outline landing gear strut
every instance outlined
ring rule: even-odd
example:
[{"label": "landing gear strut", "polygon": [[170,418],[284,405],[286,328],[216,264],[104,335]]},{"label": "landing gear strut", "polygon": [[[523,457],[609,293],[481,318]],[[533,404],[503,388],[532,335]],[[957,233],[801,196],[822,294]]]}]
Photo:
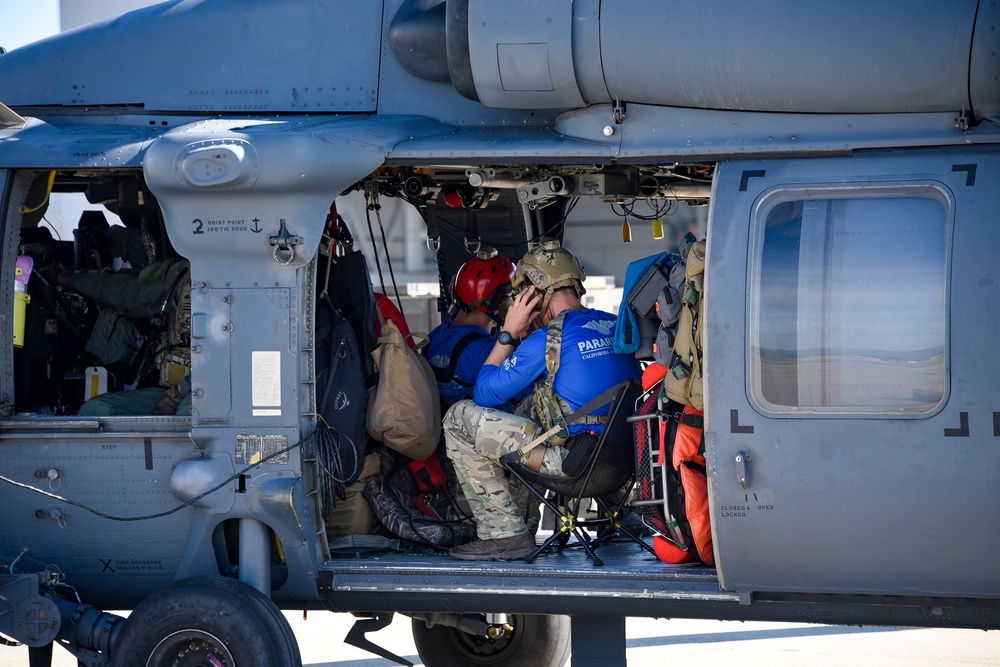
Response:
[{"label": "landing gear strut", "polygon": [[482,633],[470,633],[449,624],[436,624],[430,627],[422,619],[413,619],[412,626],[414,641],[419,655],[427,667],[464,667],[480,665],[494,667],[562,667],[569,657],[570,623],[569,617],[519,614],[490,615],[495,622],[503,619],[504,623],[487,624]]}]

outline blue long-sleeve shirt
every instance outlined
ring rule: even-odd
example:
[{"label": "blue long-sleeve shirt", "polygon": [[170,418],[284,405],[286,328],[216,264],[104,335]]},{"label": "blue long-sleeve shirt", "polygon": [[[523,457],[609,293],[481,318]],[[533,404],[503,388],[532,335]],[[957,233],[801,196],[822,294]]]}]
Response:
[{"label": "blue long-sleeve shirt", "polygon": [[[632,355],[615,354],[614,349],[615,317],[602,311],[590,309],[583,311],[570,311],[565,315],[559,368],[553,386],[555,391],[574,411],[608,388],[628,378],[640,378],[639,365]],[[499,366],[484,365],[480,372],[475,387],[474,398],[476,403],[488,407],[495,407],[530,392],[535,380],[547,376],[545,361],[545,345],[548,328],[544,326],[525,339],[506,361]],[[575,433],[590,427],[583,425],[570,426],[570,432]],[[592,414],[607,415],[608,405],[604,405]]]},{"label": "blue long-sleeve shirt", "polygon": [[456,347],[461,340],[468,336],[474,336],[460,354],[455,366],[453,379],[442,381],[439,377],[438,386],[442,401],[442,412],[459,400],[472,398],[472,386],[495,344],[494,340],[487,330],[473,325],[452,326],[450,321],[445,321],[428,334],[429,344],[421,351],[433,367],[444,373],[449,369]]}]

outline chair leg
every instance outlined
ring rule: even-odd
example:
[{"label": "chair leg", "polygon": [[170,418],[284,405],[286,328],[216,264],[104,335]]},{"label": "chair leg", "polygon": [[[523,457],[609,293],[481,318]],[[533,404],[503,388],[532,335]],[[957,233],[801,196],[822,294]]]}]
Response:
[{"label": "chair leg", "polygon": [[626,534],[630,539],[638,544],[651,554],[657,556],[654,547],[648,544],[640,537],[624,526],[620,526],[619,530]]},{"label": "chair leg", "polygon": [[576,518],[582,515],[583,498],[576,498],[568,504],[564,517],[564,522],[568,519],[569,525],[563,528],[569,532],[576,536],[578,542],[592,560],[595,567],[604,565],[603,560],[597,556],[595,549],[600,543],[600,539],[592,539],[587,532],[588,528],[608,525],[607,514],[603,505],[598,498],[598,513],[605,512],[604,516],[596,519],[587,519],[583,520]]},{"label": "chair leg", "polygon": [[545,506],[562,525],[555,527],[551,536],[531,554],[524,560],[530,564],[539,555],[558,541],[556,552],[560,552],[568,540],[575,518],[567,520],[567,513],[544,494],[540,492],[531,484],[515,469],[508,467],[509,473],[528,488],[531,493],[539,502]]},{"label": "chair leg", "polygon": [[631,483],[623,495],[621,500],[613,511],[609,509],[607,505],[602,499],[598,498],[596,500],[599,510],[603,512],[608,519],[608,527],[604,533],[599,535],[595,544],[595,548],[601,544],[607,536],[615,530],[622,532],[631,540],[636,543],[655,556],[655,549],[632,531],[620,523],[618,519],[624,509],[633,485]]},{"label": "chair leg", "polygon": [[594,520],[588,523],[586,527],[596,527],[596,537],[593,541],[593,547],[597,548],[601,546],[612,539],[616,531],[623,529],[617,518],[618,514],[614,512],[604,509],[599,502],[599,510],[603,512],[603,518],[599,520]]},{"label": "chair leg", "polygon": [[589,539],[587,539],[580,528],[574,528],[574,533],[577,537],[580,544],[585,550],[590,558],[591,558],[595,567],[603,566],[603,560],[598,557]]},{"label": "chair leg", "polygon": [[544,543],[537,547],[535,551],[523,559],[528,563],[532,563],[536,557],[550,547],[551,545],[562,537],[559,533],[553,533],[553,535],[546,539]]},{"label": "chair leg", "polygon": [[574,518],[564,515],[558,519],[563,525],[552,532],[554,533],[546,539],[531,555],[525,558],[526,562],[531,563],[539,555],[547,549],[555,545],[554,552],[559,553],[564,549],[569,539],[570,535],[576,532]]},{"label": "chair leg", "polygon": [[558,544],[555,551],[560,552],[566,545],[571,534],[575,536],[593,562],[595,566],[603,566],[603,561],[595,554],[594,547],[600,543],[600,539],[592,540],[585,531],[585,526],[609,525],[607,506],[598,499],[598,510],[605,513],[603,518],[591,520],[579,520],[582,498],[575,498],[566,503],[565,507],[560,508],[525,479],[514,466],[508,466],[507,469],[510,474],[529,489],[534,497],[549,509],[561,524],[555,528],[552,535],[529,556],[524,559],[530,563],[539,555],[554,544]]}]

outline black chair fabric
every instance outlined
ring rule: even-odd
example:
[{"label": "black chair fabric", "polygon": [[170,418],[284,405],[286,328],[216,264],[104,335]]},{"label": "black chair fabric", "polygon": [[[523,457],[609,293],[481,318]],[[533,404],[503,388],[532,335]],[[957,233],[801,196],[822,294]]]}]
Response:
[{"label": "black chair fabric", "polygon": [[[539,554],[555,543],[559,551],[565,547],[571,534],[576,536],[596,565],[604,564],[593,551],[613,529],[620,530],[647,550],[652,551],[651,547],[619,524],[617,520],[631,487],[635,471],[634,427],[627,420],[634,412],[636,405],[642,394],[641,388],[635,380],[622,383],[612,399],[608,414],[608,421],[590,455],[590,459],[579,474],[574,476],[562,476],[543,474],[531,470],[519,462],[505,462],[508,471],[528,487],[531,492],[559,518],[559,525],[551,536],[526,560],[530,562]],[[597,519],[582,519],[581,512],[584,500],[592,498],[597,502],[600,515]],[[613,510],[603,498],[625,491]],[[564,499],[558,505],[545,495],[549,491]],[[584,532],[584,528],[597,528],[598,536],[595,540]]]},{"label": "black chair fabric", "polygon": [[592,454],[592,459],[576,477],[569,477],[545,474],[533,471],[520,464],[514,464],[525,480],[564,496],[602,497],[620,490],[634,474],[635,457],[633,427],[626,421],[642,391],[637,385],[626,385],[616,394],[609,411],[610,427],[605,428]]}]

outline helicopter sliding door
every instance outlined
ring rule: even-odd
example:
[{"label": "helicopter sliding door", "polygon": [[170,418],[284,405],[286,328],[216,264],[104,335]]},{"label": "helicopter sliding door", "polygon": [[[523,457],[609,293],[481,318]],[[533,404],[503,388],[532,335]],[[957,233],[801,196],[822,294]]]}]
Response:
[{"label": "helicopter sliding door", "polygon": [[1000,241],[996,225],[987,224],[988,211],[996,210],[998,159],[987,153],[919,153],[856,156],[852,158],[721,164],[719,169],[708,253],[706,371],[713,523],[722,581],[727,590],[979,597],[1000,596],[1000,583],[987,556],[1000,550],[1000,509],[995,501],[1000,477],[1000,450],[996,447],[997,356],[989,350],[998,322],[995,249]]}]

